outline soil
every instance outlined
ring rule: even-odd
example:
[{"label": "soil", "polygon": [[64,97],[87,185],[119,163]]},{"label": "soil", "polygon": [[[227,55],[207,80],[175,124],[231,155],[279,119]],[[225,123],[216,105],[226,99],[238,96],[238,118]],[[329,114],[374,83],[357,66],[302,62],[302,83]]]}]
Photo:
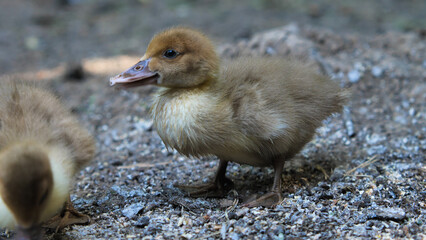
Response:
[{"label": "soil", "polygon": [[[78,175],[71,196],[76,208],[92,218],[90,225],[68,227],[57,233],[46,231],[46,239],[298,239],[302,238],[317,239],[372,239],[424,239],[426,230],[425,152],[426,148],[426,47],[424,22],[417,21],[426,11],[425,1],[374,1],[359,1],[356,6],[348,1],[317,1],[313,4],[302,1],[249,1],[241,5],[233,1],[170,1],[131,0],[125,1],[40,0],[36,1],[0,1],[0,78],[34,79],[45,82],[81,120],[97,139],[98,152],[94,160]],[[344,113],[328,119],[312,141],[293,159],[286,163],[283,175],[283,202],[274,208],[246,208],[241,205],[244,200],[267,191],[272,182],[272,169],[230,164],[227,175],[234,181],[234,188],[222,199],[189,198],[174,185],[211,181],[218,163],[215,158],[189,159],[165,148],[152,125],[148,112],[153,86],[126,91],[108,87],[108,79],[136,62],[154,33],[176,24],[186,24],[203,30],[216,41],[218,51],[223,58],[253,55],[270,55],[301,58],[353,91],[353,96]],[[0,238],[13,238],[14,232],[0,229]]]}]

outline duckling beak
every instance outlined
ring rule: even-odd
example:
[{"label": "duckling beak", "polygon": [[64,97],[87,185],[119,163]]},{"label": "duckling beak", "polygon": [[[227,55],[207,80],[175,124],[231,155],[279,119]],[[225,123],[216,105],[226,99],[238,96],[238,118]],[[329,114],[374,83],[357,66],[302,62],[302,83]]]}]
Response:
[{"label": "duckling beak", "polygon": [[16,230],[16,240],[40,240],[42,239],[41,228],[38,226],[34,226],[27,228],[25,228],[18,226]]},{"label": "duckling beak", "polygon": [[119,84],[126,87],[131,87],[150,84],[155,84],[159,76],[159,74],[150,70],[148,65],[151,60],[151,58],[144,60],[139,62],[127,70],[120,74],[114,77],[110,78],[110,86],[115,86],[113,85]]}]

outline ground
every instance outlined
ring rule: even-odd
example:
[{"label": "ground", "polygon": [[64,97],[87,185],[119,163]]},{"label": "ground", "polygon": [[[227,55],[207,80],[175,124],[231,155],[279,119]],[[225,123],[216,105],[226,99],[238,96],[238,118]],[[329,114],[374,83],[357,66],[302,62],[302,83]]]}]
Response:
[{"label": "ground", "polygon": [[[0,49],[0,77],[35,79],[46,83],[81,120],[82,124],[92,132],[97,141],[98,152],[94,160],[76,178],[72,199],[77,209],[91,216],[92,224],[68,227],[57,233],[46,232],[47,239],[153,239],[295,239],[370,238],[387,239],[396,238],[425,239],[425,205],[426,95],[426,46],[424,26],[416,22],[425,7],[422,2],[413,1],[401,11],[401,15],[392,15],[400,6],[391,0],[381,14],[366,8],[363,0],[359,6],[326,5],[329,1],[319,1],[317,5],[290,2],[285,7],[277,1],[252,1],[248,4],[236,6],[234,2],[204,0],[197,3],[190,1],[58,1],[38,0],[31,4],[26,1],[0,1]],[[273,208],[244,208],[240,202],[268,190],[272,182],[272,169],[233,164],[228,167],[228,175],[236,184],[224,199],[188,198],[173,185],[180,183],[205,182],[212,178],[218,162],[215,158],[189,159],[165,148],[152,125],[148,112],[153,87],[127,91],[110,88],[107,79],[134,64],[142,53],[153,33],[177,23],[190,25],[206,31],[216,41],[218,51],[223,58],[253,55],[271,55],[301,58],[350,89],[353,95],[344,113],[328,119],[305,149],[285,165],[283,180],[284,202]],[[0,238],[13,237],[13,232],[0,230]],[[348,15],[356,24],[347,22],[340,15]],[[281,11],[290,15],[283,18]],[[404,12],[409,6],[410,14]]]}]

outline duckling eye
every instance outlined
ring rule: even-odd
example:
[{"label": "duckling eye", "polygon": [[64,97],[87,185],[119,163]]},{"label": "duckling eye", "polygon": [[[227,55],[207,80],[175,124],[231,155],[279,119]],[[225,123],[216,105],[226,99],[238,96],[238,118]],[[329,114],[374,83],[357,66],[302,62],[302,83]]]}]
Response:
[{"label": "duckling eye", "polygon": [[163,54],[163,56],[166,58],[172,59],[174,58],[178,55],[178,51],[177,53],[176,51],[172,49],[170,49],[166,50]]}]

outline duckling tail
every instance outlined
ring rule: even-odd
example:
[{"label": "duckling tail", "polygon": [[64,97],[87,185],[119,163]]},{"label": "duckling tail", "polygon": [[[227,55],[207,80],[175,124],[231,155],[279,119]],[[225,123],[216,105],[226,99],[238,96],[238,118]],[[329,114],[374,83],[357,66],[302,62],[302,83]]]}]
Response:
[{"label": "duckling tail", "polygon": [[352,94],[352,92],[350,88],[343,88],[337,95],[336,103],[337,102],[342,107],[348,103]]}]

